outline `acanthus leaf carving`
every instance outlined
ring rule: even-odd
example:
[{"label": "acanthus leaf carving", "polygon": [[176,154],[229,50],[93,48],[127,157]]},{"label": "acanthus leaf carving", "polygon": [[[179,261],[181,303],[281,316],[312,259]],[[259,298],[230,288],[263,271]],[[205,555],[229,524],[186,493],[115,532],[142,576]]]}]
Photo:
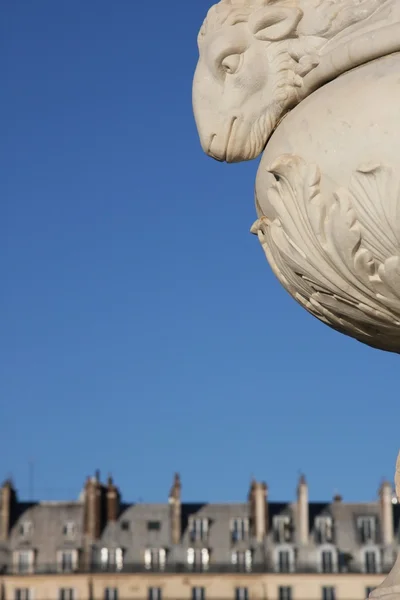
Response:
[{"label": "acanthus leaf carving", "polygon": [[298,156],[284,154],[270,166],[269,171],[274,175],[275,181],[267,191],[268,200],[275,217],[263,216],[254,224],[252,231],[257,234],[273,270],[288,292],[312,314],[332,327],[370,345],[400,353],[400,232],[397,226],[400,207],[400,182],[391,168],[381,165],[363,165],[353,174],[348,189],[342,188],[329,195],[321,193],[321,175],[317,166],[308,164]]}]

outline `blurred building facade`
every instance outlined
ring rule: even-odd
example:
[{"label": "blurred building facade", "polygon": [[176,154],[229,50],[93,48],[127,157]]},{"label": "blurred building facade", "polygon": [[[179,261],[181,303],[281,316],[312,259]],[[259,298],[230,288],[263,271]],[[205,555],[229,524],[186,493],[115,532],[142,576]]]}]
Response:
[{"label": "blurred building facade", "polygon": [[385,481],[381,486],[377,501],[372,503],[346,503],[338,495],[330,502],[309,502],[307,481],[300,477],[295,502],[269,502],[267,485],[253,480],[245,503],[222,504],[182,502],[180,477],[175,476],[167,504],[122,503],[120,492],[110,477],[104,484],[97,475],[87,479],[79,500],[68,502],[20,502],[11,481],[6,481],[1,488],[0,509],[0,600],[347,600],[362,600],[381,582],[394,563],[399,545],[400,507],[395,501],[391,484]]}]

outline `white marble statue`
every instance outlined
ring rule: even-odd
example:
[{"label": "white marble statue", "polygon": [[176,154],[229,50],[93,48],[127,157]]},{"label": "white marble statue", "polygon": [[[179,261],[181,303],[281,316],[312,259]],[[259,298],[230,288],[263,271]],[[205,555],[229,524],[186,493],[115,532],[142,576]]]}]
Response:
[{"label": "white marble statue", "polygon": [[[220,161],[236,162],[254,159],[263,152],[256,180],[256,207],[258,218],[251,230],[259,239],[272,269],[283,286],[309,312],[331,327],[373,347],[400,353],[400,168],[400,136],[397,131],[400,115],[400,0],[223,0],[210,9],[198,36],[199,58],[193,85],[193,108],[202,147],[207,154]],[[382,585],[370,597],[400,600],[400,560]],[[400,497],[400,460],[396,480],[397,492]]]}]

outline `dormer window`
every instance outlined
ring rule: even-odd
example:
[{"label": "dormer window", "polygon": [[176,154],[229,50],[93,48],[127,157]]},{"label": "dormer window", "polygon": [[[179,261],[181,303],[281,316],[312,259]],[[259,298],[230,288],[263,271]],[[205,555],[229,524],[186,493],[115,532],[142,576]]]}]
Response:
[{"label": "dormer window", "polygon": [[121,530],[124,531],[129,531],[130,527],[130,524],[128,520],[122,520],[120,524]]},{"label": "dormer window", "polygon": [[24,521],[20,523],[19,528],[19,535],[22,537],[26,537],[24,538],[31,536],[33,532],[33,523],[30,521]]},{"label": "dormer window", "polygon": [[378,573],[381,571],[380,556],[380,552],[376,549],[369,549],[364,551],[363,569],[365,573]]},{"label": "dormer window", "polygon": [[16,573],[21,574],[32,573],[34,568],[35,556],[33,550],[22,550],[14,552],[14,568]]},{"label": "dormer window", "polygon": [[154,549],[149,549],[145,550],[144,558],[145,568],[149,570],[164,570],[166,562],[166,550],[163,548],[158,548]]},{"label": "dormer window", "polygon": [[321,517],[317,517],[315,521],[316,536],[316,540],[318,544],[332,543],[333,539],[333,522],[332,517],[328,516],[323,516]]},{"label": "dormer window", "polygon": [[197,570],[205,570],[208,568],[210,556],[209,555],[209,550],[205,548],[199,549],[189,548],[187,551],[187,562],[190,569]]},{"label": "dormer window", "polygon": [[122,570],[123,566],[123,550],[120,548],[101,548],[100,553],[100,558],[101,566],[103,570],[118,571]]},{"label": "dormer window", "polygon": [[295,571],[295,553],[293,548],[289,545],[283,545],[277,547],[274,551],[274,555],[275,571],[282,573],[290,573]]},{"label": "dormer window", "polygon": [[75,522],[71,521],[68,521],[64,524],[63,529],[63,534],[66,538],[71,539],[75,538],[76,532],[76,526]]},{"label": "dormer window", "polygon": [[360,539],[362,544],[372,544],[376,542],[376,520],[375,516],[363,516],[358,518],[357,523]]},{"label": "dormer window", "polygon": [[291,519],[289,515],[284,516],[278,516],[274,517],[273,524],[274,536],[275,542],[280,543],[286,543],[292,541],[292,528]]},{"label": "dormer window", "polygon": [[209,527],[209,520],[206,518],[192,518],[189,523],[190,531],[190,541],[207,541],[208,537]]},{"label": "dormer window", "polygon": [[323,573],[333,573],[337,571],[337,553],[330,549],[320,551],[320,571]]},{"label": "dormer window", "polygon": [[75,571],[78,565],[78,555],[77,550],[63,550],[58,553],[58,566],[60,571],[65,573],[69,573]]},{"label": "dormer window", "polygon": [[232,564],[235,565],[237,570],[240,571],[250,572],[252,569],[252,553],[249,549],[245,551],[236,551],[232,553]]},{"label": "dormer window", "polygon": [[246,540],[248,539],[249,531],[249,518],[235,518],[231,520],[231,538],[232,542],[236,542]]}]

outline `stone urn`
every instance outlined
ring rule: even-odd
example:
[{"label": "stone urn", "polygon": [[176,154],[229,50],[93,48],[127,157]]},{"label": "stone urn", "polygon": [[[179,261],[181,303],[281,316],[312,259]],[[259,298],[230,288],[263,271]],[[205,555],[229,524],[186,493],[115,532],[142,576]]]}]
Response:
[{"label": "stone urn", "polygon": [[[206,154],[219,161],[236,162],[253,159],[263,153],[256,179],[255,192],[257,218],[251,230],[258,238],[274,273],[282,285],[306,310],[331,327],[377,349],[400,353],[400,139],[397,126],[400,122],[400,0],[223,0],[210,8],[198,36],[199,58],[193,85],[193,107],[201,144]],[[400,558],[384,583],[371,594],[371,598],[400,599]],[[400,497],[400,470],[395,486]]]}]

